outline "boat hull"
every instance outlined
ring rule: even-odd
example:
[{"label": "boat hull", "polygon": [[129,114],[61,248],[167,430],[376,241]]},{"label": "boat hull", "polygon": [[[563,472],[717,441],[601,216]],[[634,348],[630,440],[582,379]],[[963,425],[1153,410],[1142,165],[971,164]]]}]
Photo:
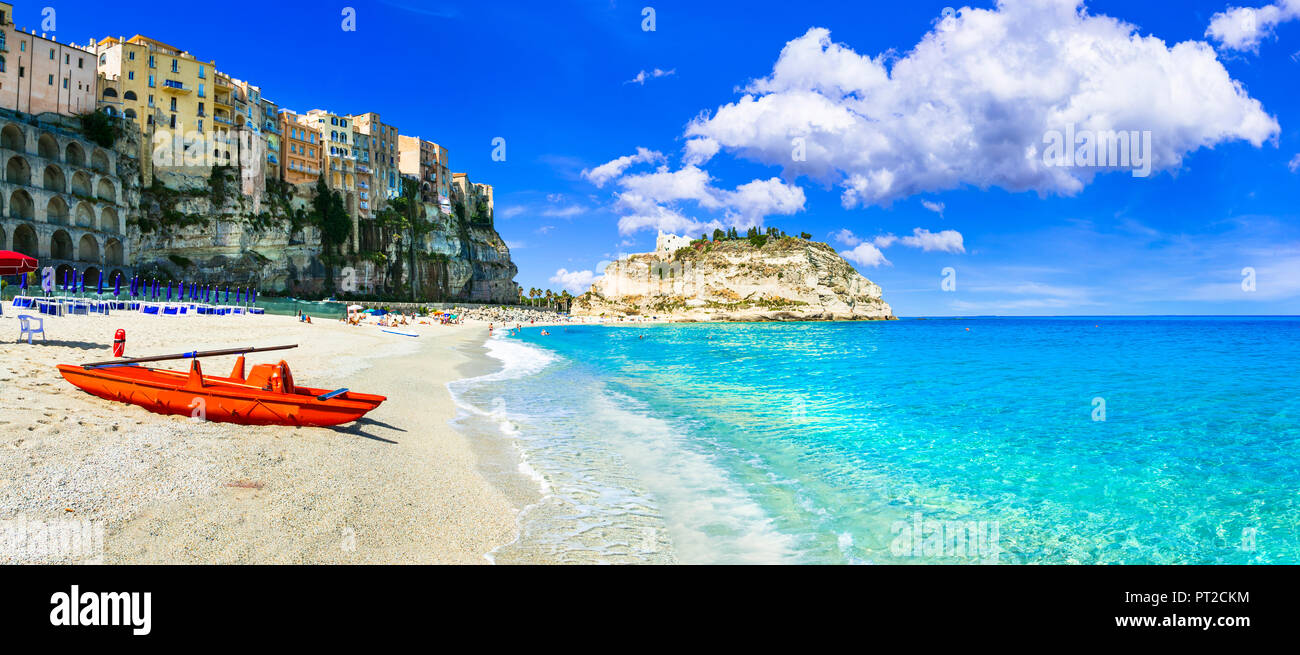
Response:
[{"label": "boat hull", "polygon": [[381,396],[348,392],[327,400],[316,398],[331,391],[298,386],[294,393],[282,393],[252,388],[230,378],[203,375],[201,386],[184,373],[128,366],[87,369],[73,365],[59,365],[58,370],[67,381],[89,393],[107,400],[134,404],[156,413],[187,416],[203,420],[251,425],[274,425],[327,427],[355,421],[380,405],[386,398]]}]

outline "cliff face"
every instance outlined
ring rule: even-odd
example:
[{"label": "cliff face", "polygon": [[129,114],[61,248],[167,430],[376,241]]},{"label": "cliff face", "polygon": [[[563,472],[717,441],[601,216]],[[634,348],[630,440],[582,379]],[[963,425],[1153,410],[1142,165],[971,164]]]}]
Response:
[{"label": "cliff face", "polygon": [[770,238],[760,247],[745,239],[707,242],[693,246],[681,238],[661,234],[656,252],[634,255],[609,265],[588,294],[579,297],[573,304],[573,314],[592,316],[641,316],[683,321],[881,320],[894,320],[891,307],[883,300],[880,287],[858,273],[828,245],[790,237]]},{"label": "cliff face", "polygon": [[[305,222],[312,194],[310,184],[296,187],[271,181],[264,187],[251,188],[235,169],[215,169],[210,175],[194,175],[178,170],[154,170],[155,183],[142,190],[139,214],[129,228],[129,237],[135,245],[137,269],[144,275],[163,274],[176,278],[296,294],[318,294],[333,289],[335,293],[384,294],[410,298],[412,286],[417,299],[492,302],[517,302],[516,268],[505,243],[491,225],[470,223],[437,212],[433,205],[424,206],[430,230],[418,236],[412,249],[408,232],[388,229],[372,219],[355,221],[356,244],[342,247],[342,256],[323,255],[320,231]],[[326,283],[332,273],[333,285]]]}]

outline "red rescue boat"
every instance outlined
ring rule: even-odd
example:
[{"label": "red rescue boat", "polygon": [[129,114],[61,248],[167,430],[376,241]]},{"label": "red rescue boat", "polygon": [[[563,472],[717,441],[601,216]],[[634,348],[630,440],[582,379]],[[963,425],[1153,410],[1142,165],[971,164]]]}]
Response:
[{"label": "red rescue boat", "polygon": [[[155,413],[191,416],[213,421],[253,425],[332,426],[357,420],[386,400],[384,396],[356,393],[346,389],[328,390],[295,385],[287,362],[255,365],[246,376],[244,353],[295,347],[285,347],[199,352],[80,365],[58,365],[59,372],[72,384],[100,398],[138,405]],[[229,377],[204,376],[196,358],[188,373],[140,366],[140,362],[241,353]]]}]

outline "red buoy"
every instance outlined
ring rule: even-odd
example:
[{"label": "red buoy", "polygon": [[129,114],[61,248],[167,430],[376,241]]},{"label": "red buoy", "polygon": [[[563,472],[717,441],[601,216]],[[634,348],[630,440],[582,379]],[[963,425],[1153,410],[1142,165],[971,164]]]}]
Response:
[{"label": "red buoy", "polygon": [[113,357],[124,357],[125,335],[125,331],[122,329],[118,329],[115,333],[112,347]]}]

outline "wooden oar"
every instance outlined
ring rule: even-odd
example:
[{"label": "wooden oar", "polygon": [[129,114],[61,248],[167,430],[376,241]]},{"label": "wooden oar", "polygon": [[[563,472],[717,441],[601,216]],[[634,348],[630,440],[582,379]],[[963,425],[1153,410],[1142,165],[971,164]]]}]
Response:
[{"label": "wooden oar", "polygon": [[139,363],[231,355],[282,350],[296,348],[298,344],[257,348],[253,347],[206,351],[196,351],[184,353],[135,358],[129,358],[102,362],[83,364],[83,369],[89,369],[101,367],[116,366]]}]

